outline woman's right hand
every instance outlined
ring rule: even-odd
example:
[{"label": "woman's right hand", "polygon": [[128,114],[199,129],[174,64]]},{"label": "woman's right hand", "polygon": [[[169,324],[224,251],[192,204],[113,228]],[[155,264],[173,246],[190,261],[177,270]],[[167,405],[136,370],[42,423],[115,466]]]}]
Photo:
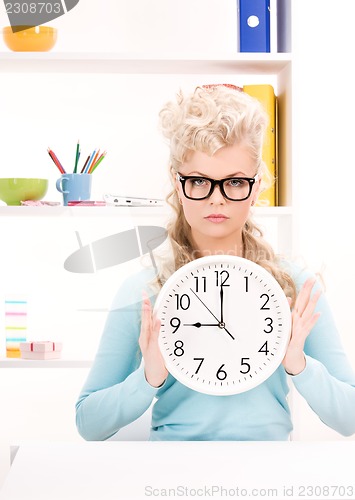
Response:
[{"label": "woman's right hand", "polygon": [[149,384],[154,387],[160,387],[167,378],[168,374],[166,367],[158,345],[158,337],[161,324],[159,319],[153,316],[151,303],[146,293],[143,291],[141,330],[139,340],[139,344],[142,354],[144,360],[145,374],[146,379]]}]

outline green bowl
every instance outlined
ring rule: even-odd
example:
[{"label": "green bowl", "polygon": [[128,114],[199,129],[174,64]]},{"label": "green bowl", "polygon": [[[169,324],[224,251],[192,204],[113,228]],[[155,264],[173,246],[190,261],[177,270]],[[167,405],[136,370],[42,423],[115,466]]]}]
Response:
[{"label": "green bowl", "polygon": [[21,205],[21,201],[32,200],[41,200],[45,195],[48,188],[48,179],[30,178],[0,178],[0,200],[4,201],[8,205]]}]

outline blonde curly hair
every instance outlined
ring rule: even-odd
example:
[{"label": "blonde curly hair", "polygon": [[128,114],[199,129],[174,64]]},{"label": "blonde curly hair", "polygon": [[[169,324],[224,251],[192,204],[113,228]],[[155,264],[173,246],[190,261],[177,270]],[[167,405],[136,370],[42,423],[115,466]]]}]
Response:
[{"label": "blonde curly hair", "polygon": [[[264,187],[270,185],[270,177],[265,164],[262,160],[262,150],[265,131],[269,118],[258,100],[235,88],[223,85],[197,87],[192,94],[186,96],[180,91],[175,102],[168,102],[159,113],[161,130],[170,145],[170,176],[173,187],[176,174],[191,152],[198,151],[203,152],[211,156],[222,147],[242,143],[246,146],[257,166],[257,172],[262,179]],[[173,214],[167,226],[169,248],[163,246],[159,260],[155,261],[158,271],[157,283],[160,287],[172,273],[198,256],[198,250],[194,248],[190,227],[185,218],[175,186],[165,199],[173,210]],[[280,260],[263,237],[262,231],[249,217],[242,230],[243,256],[267,269],[275,278],[288,296],[295,300],[296,290],[293,280],[280,264]]]}]

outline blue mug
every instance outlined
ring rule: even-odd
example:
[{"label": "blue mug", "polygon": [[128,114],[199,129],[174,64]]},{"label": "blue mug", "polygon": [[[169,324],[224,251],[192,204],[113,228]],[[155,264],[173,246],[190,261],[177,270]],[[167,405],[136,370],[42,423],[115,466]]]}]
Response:
[{"label": "blue mug", "polygon": [[67,174],[62,174],[61,178],[56,181],[56,186],[57,190],[63,194],[63,202],[64,206],[67,206],[69,201],[77,201],[90,200],[91,192],[91,187],[92,175],[83,173],[83,174],[78,173],[74,173],[70,174],[66,173]]}]

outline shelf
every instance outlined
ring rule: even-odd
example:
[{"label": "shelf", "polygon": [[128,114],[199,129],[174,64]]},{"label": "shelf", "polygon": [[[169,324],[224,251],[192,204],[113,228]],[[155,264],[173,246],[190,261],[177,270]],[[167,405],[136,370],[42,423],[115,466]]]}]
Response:
[{"label": "shelf", "polygon": [[19,52],[0,52],[0,72],[31,73],[37,72],[86,73],[92,72],[130,74],[233,74],[237,73],[260,74],[278,74],[291,62],[291,55],[287,53],[246,53],[212,54],[208,56],[201,54],[185,54],[177,55],[165,53],[158,54],[122,53],[93,53]]},{"label": "shelf", "polygon": [[0,217],[114,217],[118,215],[123,216],[131,216],[135,215],[140,216],[157,216],[166,215],[168,208],[164,206],[158,207],[115,207],[111,206],[95,207],[67,207],[60,205],[56,206],[36,206],[32,207],[26,206],[0,206]]},{"label": "shelf", "polygon": [[[0,217],[90,217],[114,217],[118,215],[123,216],[130,216],[134,215],[141,216],[164,216],[169,214],[170,209],[168,206],[156,207],[75,207],[53,206],[27,207],[25,206],[2,206],[0,209]],[[292,207],[284,206],[276,207],[255,207],[252,212],[258,216],[287,216],[292,214]]]},{"label": "shelf", "polygon": [[41,368],[89,368],[92,364],[91,360],[60,359],[46,360],[29,360],[17,358],[0,358],[0,368]]}]

